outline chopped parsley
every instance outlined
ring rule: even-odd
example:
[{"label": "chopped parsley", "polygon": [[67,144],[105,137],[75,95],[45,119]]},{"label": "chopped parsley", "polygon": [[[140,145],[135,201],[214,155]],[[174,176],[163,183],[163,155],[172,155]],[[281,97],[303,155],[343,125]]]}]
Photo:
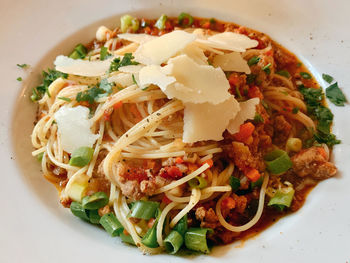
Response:
[{"label": "chopped parsley", "polygon": [[102,60],[102,61],[106,59],[112,55],[110,54],[109,53],[107,47],[101,47],[100,54],[100,60]]},{"label": "chopped parsley", "polygon": [[251,66],[257,64],[260,60],[260,58],[256,56],[253,56],[252,58],[248,60],[248,66]]},{"label": "chopped parsley", "polygon": [[18,67],[24,69],[29,67],[29,65],[27,64],[17,64]]},{"label": "chopped parsley", "polygon": [[322,74],[322,78],[328,83],[329,83],[329,84],[333,82],[334,78],[331,76],[327,74]]},{"label": "chopped parsley", "polygon": [[134,59],[134,58],[131,53],[126,53],[122,59],[122,60],[119,58],[115,58],[112,62],[109,69],[109,72],[118,71],[119,67],[121,67],[131,65],[138,65],[139,63],[131,60]]},{"label": "chopped parsley", "polygon": [[18,77],[17,80],[17,81],[21,82],[23,80],[22,77]]},{"label": "chopped parsley", "polygon": [[32,102],[33,101],[37,101],[41,99],[44,95],[46,92],[50,98],[50,95],[48,91],[48,88],[51,83],[60,77],[66,79],[68,76],[68,74],[63,73],[54,69],[48,69],[48,71],[47,72],[43,71],[42,73],[43,77],[43,84],[40,85],[33,89],[31,97]]},{"label": "chopped parsley", "polygon": [[257,76],[254,74],[248,74],[246,80],[247,84],[251,84],[255,82]]},{"label": "chopped parsley", "polygon": [[134,74],[132,74],[132,79],[134,84],[138,86],[138,84],[135,78]]},{"label": "chopped parsley", "polygon": [[254,118],[254,122],[259,123],[263,123],[264,121],[263,117],[259,114],[257,113]]},{"label": "chopped parsley", "polygon": [[303,95],[307,105],[308,111],[313,118],[317,120],[317,125],[316,130],[314,134],[313,140],[315,140],[319,143],[325,143],[329,146],[333,146],[334,144],[338,144],[341,142],[336,139],[335,135],[330,132],[330,128],[333,121],[333,115],[331,111],[326,107],[321,104],[324,98],[324,94],[321,88],[317,89],[313,88],[308,88],[303,85],[299,85],[299,90]]},{"label": "chopped parsley", "polygon": [[67,102],[71,102],[71,99],[66,97],[59,97],[57,98],[63,100]]},{"label": "chopped parsley", "polygon": [[298,107],[294,107],[292,110],[293,115],[294,114],[297,114],[299,112],[299,108]]},{"label": "chopped parsley", "polygon": [[107,96],[112,93],[112,84],[107,82],[109,81],[107,79],[103,79],[99,84],[99,87],[95,86],[83,92],[79,92],[76,97],[77,102],[87,101],[89,104],[93,104],[99,98]]},{"label": "chopped parsley", "polygon": [[238,87],[236,85],[235,90],[236,94],[238,98],[238,99],[242,99],[242,96]]},{"label": "chopped parsley", "polygon": [[272,63],[269,63],[263,67],[262,69],[268,76],[271,72],[271,68],[270,70],[271,64]]},{"label": "chopped parsley", "polygon": [[307,79],[312,79],[312,77],[309,73],[305,72],[301,72],[299,73],[302,78]]},{"label": "chopped parsley", "polygon": [[291,77],[290,76],[290,73],[286,70],[279,70],[281,71],[277,71],[276,74],[283,76],[287,78]]},{"label": "chopped parsley", "polygon": [[337,82],[333,84],[326,88],[326,96],[331,102],[337,106],[344,106],[344,103],[348,101],[347,100],[345,96],[341,90],[338,86],[338,84]]}]

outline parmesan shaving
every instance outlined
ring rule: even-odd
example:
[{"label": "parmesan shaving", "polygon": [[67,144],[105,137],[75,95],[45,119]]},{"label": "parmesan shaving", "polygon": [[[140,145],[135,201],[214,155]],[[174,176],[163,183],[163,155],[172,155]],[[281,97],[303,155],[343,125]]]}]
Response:
[{"label": "parmesan shaving", "polygon": [[185,48],[187,45],[195,40],[196,36],[185,32],[180,30],[179,30],[166,34],[162,35],[162,36],[149,41],[145,43],[141,44],[134,54],[135,60],[143,64],[148,65],[154,64],[159,65],[165,62],[170,58]]},{"label": "parmesan shaving", "polygon": [[153,36],[152,36],[148,34],[139,34],[125,33],[123,34],[118,34],[118,38],[123,39],[128,41],[133,42],[140,44],[154,39],[157,37]]},{"label": "parmesan shaving", "polygon": [[79,106],[72,108],[66,106],[62,106],[54,115],[58,128],[58,134],[59,134],[62,147],[66,152],[71,153],[76,149],[84,146],[88,147],[92,147],[95,142],[99,136],[98,134],[93,134],[90,129],[91,123],[88,118],[89,113],[89,109],[87,107]]},{"label": "parmesan shaving", "polygon": [[69,74],[89,77],[100,76],[105,75],[108,70],[110,66],[111,62],[114,58],[110,58],[103,61],[91,61],[79,59],[74,59],[61,55],[57,57],[54,63],[55,67],[55,69],[61,72]]},{"label": "parmesan shaving", "polygon": [[234,134],[238,132],[241,124],[243,124],[246,120],[254,118],[256,113],[256,107],[259,103],[260,102],[259,98],[253,98],[244,102],[240,102],[239,104],[241,109],[238,113],[236,117],[230,121],[228,127],[227,125],[227,130],[232,134]]},{"label": "parmesan shaving", "polygon": [[132,75],[128,73],[119,73],[115,75],[108,78],[108,82],[110,83],[114,83],[122,87],[126,87],[130,86],[134,84],[133,82]]},{"label": "parmesan shaving", "polygon": [[139,74],[139,84],[143,87],[152,84],[156,85],[160,87],[160,89],[164,91],[167,87],[167,86],[176,81],[176,79],[175,78],[171,76],[167,76],[162,67],[161,67],[157,65],[150,65],[141,69],[140,73]]},{"label": "parmesan shaving", "polygon": [[202,49],[196,45],[192,43],[191,43],[185,47],[185,49],[180,53],[186,55],[192,59],[198,64],[203,65],[208,65],[207,57],[205,55]]},{"label": "parmesan shaving", "polygon": [[127,66],[120,67],[119,66],[118,71],[126,73],[139,73],[140,71],[144,66],[140,65],[129,65]]},{"label": "parmesan shaving", "polygon": [[258,45],[258,41],[250,39],[249,37],[245,35],[232,32],[225,32],[217,34],[216,34],[207,38],[206,40],[204,39],[197,38],[197,42],[208,46],[214,48],[218,49],[234,51],[239,52],[244,52],[247,50],[246,49],[255,47]]},{"label": "parmesan shaving", "polygon": [[220,103],[228,99],[231,95],[228,91],[230,87],[228,80],[227,80],[224,72],[219,68],[215,68],[209,65],[199,65],[186,55],[181,55],[168,60],[168,66],[170,73],[170,75],[176,78],[176,83],[169,85],[164,92],[168,97],[169,99],[174,98],[179,99],[186,103],[188,102],[195,103],[203,103],[208,102],[214,104]]},{"label": "parmesan shaving", "polygon": [[210,103],[202,103],[198,104],[192,103],[185,103],[184,118],[184,123],[183,142],[188,143],[193,143],[199,141],[213,140],[218,141],[223,139],[222,135],[226,128],[230,120],[235,117],[235,116],[239,110],[239,104],[232,95],[230,98],[220,104],[214,105]]},{"label": "parmesan shaving", "polygon": [[215,56],[213,60],[213,65],[216,67],[220,67],[222,70],[227,71],[243,72],[247,74],[251,73],[250,67],[248,66],[247,61],[242,58],[241,54],[236,52],[220,55]]}]

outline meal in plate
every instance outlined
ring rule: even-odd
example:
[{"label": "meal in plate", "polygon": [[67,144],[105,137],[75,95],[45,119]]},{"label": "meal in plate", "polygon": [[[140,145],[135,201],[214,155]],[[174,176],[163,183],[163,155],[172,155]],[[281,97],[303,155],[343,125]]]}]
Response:
[{"label": "meal in plate", "polygon": [[[126,15],[122,16],[120,26],[112,30],[104,26],[98,28],[95,39],[90,43],[78,44],[68,56],[60,55],[56,57],[53,68],[43,72],[42,84],[34,88],[31,99],[38,104],[37,120],[31,137],[34,148],[33,155],[40,161],[43,175],[57,186],[61,204],[84,221],[102,226],[111,237],[119,236],[123,242],[135,245],[144,253],[154,254],[164,252],[175,254],[183,248],[208,254],[212,245],[220,245],[247,238],[263,230],[281,217],[294,212],[302,207],[308,192],[321,180],[334,176],[338,170],[330,160],[332,146],[340,142],[331,132],[333,114],[325,105],[323,90],[296,56],[264,34],[242,26],[213,19],[195,18],[185,12],[175,19],[163,15],[158,19],[141,19]],[[346,101],[335,82],[327,90],[327,95],[340,105]],[[330,75],[325,75],[325,80],[332,82]]]}]

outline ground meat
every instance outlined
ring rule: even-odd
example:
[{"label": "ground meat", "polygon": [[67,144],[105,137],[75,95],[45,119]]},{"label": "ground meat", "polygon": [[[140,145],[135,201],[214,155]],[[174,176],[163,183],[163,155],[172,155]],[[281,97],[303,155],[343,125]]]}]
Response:
[{"label": "ground meat", "polygon": [[98,208],[98,213],[102,218],[102,216],[111,212],[110,206],[108,205],[107,205],[99,209]]},{"label": "ground meat", "polygon": [[316,146],[306,149],[295,155],[291,159],[293,163],[293,169],[296,174],[301,177],[310,176],[316,179],[320,180],[328,178],[333,176],[336,174],[337,170],[334,164],[328,161],[328,157],[323,148],[324,147],[314,147]]},{"label": "ground meat", "polygon": [[273,140],[275,144],[279,144],[283,143],[284,144],[288,138],[290,134],[292,128],[291,124],[287,121],[283,115],[279,115],[275,117],[273,122],[274,132],[274,136]]},{"label": "ground meat", "polygon": [[253,156],[253,155],[250,151],[248,146],[247,146],[242,143],[233,141],[232,144],[224,148],[227,153],[229,158],[233,160],[234,164],[241,170],[243,171],[247,169],[248,168],[254,168],[260,170],[264,170],[265,165],[261,158],[258,156]]},{"label": "ground meat", "polygon": [[64,196],[60,196],[60,203],[64,206],[62,207],[69,208],[72,202],[72,199],[68,198],[70,197]]},{"label": "ground meat", "polygon": [[261,54],[260,56],[259,54],[260,61],[259,59],[258,63],[250,67],[251,71],[251,74],[255,75],[256,77],[255,79],[256,83],[261,83],[261,87],[265,88],[266,87],[268,86],[272,79],[272,75],[274,74],[268,74],[262,69],[269,64],[271,65],[269,68],[271,72],[274,72],[274,63],[273,56],[265,55],[266,54]]},{"label": "ground meat", "polygon": [[140,185],[140,189],[142,193],[149,196],[154,194],[157,189],[162,187],[169,183],[170,181],[160,176],[156,176],[149,179],[150,180],[145,180],[141,181]]},{"label": "ground meat", "polygon": [[275,45],[273,45],[274,51],[274,58],[279,68],[279,69],[283,69],[288,66],[291,65],[296,65],[297,61],[295,56],[286,52],[285,53],[282,49]]},{"label": "ground meat", "polygon": [[195,215],[197,220],[201,221],[200,226],[203,228],[211,228],[213,229],[219,226],[220,226],[217,215],[216,215],[214,210],[213,209],[213,208],[206,209],[205,207],[201,206],[196,209]]}]

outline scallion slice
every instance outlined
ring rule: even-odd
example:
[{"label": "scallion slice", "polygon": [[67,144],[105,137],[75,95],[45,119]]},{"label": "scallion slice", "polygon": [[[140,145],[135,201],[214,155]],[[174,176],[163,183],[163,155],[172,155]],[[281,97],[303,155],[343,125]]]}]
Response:
[{"label": "scallion slice", "polygon": [[165,28],[165,24],[168,18],[165,14],[162,14],[157,21],[156,20],[155,27],[156,27],[161,30],[163,30]]},{"label": "scallion slice", "polygon": [[75,59],[80,59],[85,58],[86,54],[87,54],[87,50],[85,46],[82,44],[78,44],[74,49],[72,53],[69,56],[70,58]]},{"label": "scallion slice", "polygon": [[[194,21],[194,19],[190,14],[182,12],[179,16],[178,19],[178,21],[181,26],[188,27],[192,25]],[[187,22],[188,23],[184,23],[186,18]]]},{"label": "scallion slice", "polygon": [[78,202],[72,202],[70,206],[70,211],[71,209],[72,214],[84,220],[89,221],[89,219],[88,215],[82,205]]},{"label": "scallion slice", "polygon": [[71,158],[69,162],[69,164],[73,166],[82,167],[88,164],[91,160],[93,155],[94,149],[93,149],[89,147],[80,147],[73,152]]},{"label": "scallion slice", "polygon": [[106,214],[101,217],[99,222],[103,227],[106,231],[108,233],[113,237],[118,236],[122,233],[123,229],[123,227],[122,225],[113,213],[110,213]]},{"label": "scallion slice", "polygon": [[157,220],[153,225],[147,232],[144,237],[143,237],[141,242],[146,246],[151,248],[155,248],[159,246],[157,240],[157,222],[158,224]]},{"label": "scallion slice", "polygon": [[188,222],[187,224],[188,217],[187,219],[187,214],[185,214],[178,222],[174,227],[173,229],[177,231],[177,232],[183,236],[184,236],[188,228]]},{"label": "scallion slice", "polygon": [[230,176],[229,181],[229,183],[233,191],[235,191],[239,189],[240,187],[240,180],[237,178],[233,176]]},{"label": "scallion slice", "polygon": [[129,15],[125,15],[121,17],[121,30],[124,34],[125,33],[130,29],[134,32],[136,32],[139,28],[139,23],[138,19],[133,17]]},{"label": "scallion slice", "polygon": [[192,188],[196,188],[201,189],[205,188],[207,186],[207,182],[206,179],[200,176],[198,176],[188,181],[188,185]]},{"label": "scallion slice", "polygon": [[248,66],[251,66],[257,64],[260,60],[260,58],[256,56],[254,56],[248,60]]},{"label": "scallion slice", "polygon": [[210,251],[207,242],[207,234],[213,232],[213,230],[208,228],[189,228],[185,235],[185,244],[188,249],[201,252],[204,253],[209,253]]},{"label": "scallion slice", "polygon": [[174,230],[170,232],[170,233],[164,240],[164,245],[167,252],[167,253],[172,254],[174,254],[178,252],[184,242],[183,236],[178,232],[175,230]]},{"label": "scallion slice", "polygon": [[101,216],[99,214],[97,209],[93,210],[87,210],[86,212],[88,215],[90,223],[95,224],[99,224],[99,223]]},{"label": "scallion slice", "polygon": [[290,206],[292,202],[295,191],[293,188],[294,187],[288,187],[287,189],[277,190],[275,194],[270,200],[268,204],[268,206],[274,206],[281,210],[281,211],[286,207],[290,207]]},{"label": "scallion slice", "polygon": [[135,202],[134,202],[131,208],[131,210],[130,217],[135,218],[148,220],[155,217],[157,209],[158,209],[160,204],[157,202],[140,200]]},{"label": "scallion slice", "polygon": [[268,171],[275,175],[279,175],[284,173],[291,168],[293,164],[288,155],[286,151],[280,150],[275,150],[264,156],[264,157],[267,168]]},{"label": "scallion slice", "polygon": [[120,235],[120,237],[124,243],[129,243],[127,244],[135,245],[135,243],[130,234],[126,234],[122,231]]},{"label": "scallion slice", "polygon": [[108,204],[109,199],[106,193],[102,192],[97,192],[93,194],[92,195],[83,197],[82,201],[82,205],[84,209],[93,210],[103,207]]}]

